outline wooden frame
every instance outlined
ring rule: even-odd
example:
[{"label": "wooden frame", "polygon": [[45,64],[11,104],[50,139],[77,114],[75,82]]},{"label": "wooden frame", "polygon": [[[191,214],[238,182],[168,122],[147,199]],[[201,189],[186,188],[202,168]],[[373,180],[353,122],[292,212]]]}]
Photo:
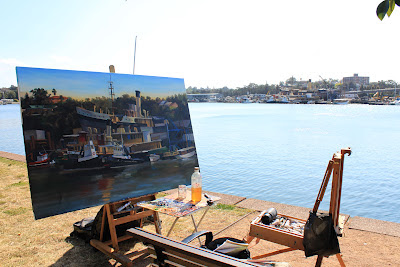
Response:
[{"label": "wooden frame", "polygon": [[[340,215],[339,215],[341,195],[343,176],[343,166],[345,154],[351,155],[351,148],[346,148],[334,154],[332,158],[329,162],[316,200],[312,211],[316,213],[323,198],[332,172],[332,186],[329,212],[332,216],[333,222],[337,235],[341,236],[343,232],[344,222],[343,220],[339,220]],[[283,229],[279,229],[272,226],[262,224],[261,219],[266,211],[264,211],[251,222],[249,234],[244,240],[249,244],[255,237],[258,243],[260,238],[261,239],[290,247],[288,248],[253,257],[254,260],[294,250],[304,250],[303,243],[303,235],[293,233]],[[338,252],[336,255],[341,266],[345,266],[345,265],[341,256]],[[322,262],[323,256],[318,256],[316,263],[316,266],[320,266]],[[279,214],[281,216],[297,220],[305,223],[306,221],[301,219]]]},{"label": "wooden frame", "polygon": [[[133,221],[140,220],[140,226],[142,226],[144,218],[153,215],[155,228],[157,233],[161,235],[161,224],[158,213],[152,210],[145,210],[137,206],[136,203],[143,201],[150,201],[155,199],[155,194],[147,195],[106,204],[103,207],[103,212],[100,236],[99,240],[93,239],[90,242],[91,245],[105,254],[115,259],[125,266],[132,266],[131,260],[125,255],[118,253],[119,249],[118,243],[133,238],[132,236],[127,234],[117,238],[116,226]],[[103,241],[104,237],[104,232],[106,221],[107,220],[110,232],[111,240]],[[134,209],[118,211],[119,209],[128,203],[130,203],[134,208]],[[146,252],[145,250],[137,252],[135,254],[142,254]]]}]

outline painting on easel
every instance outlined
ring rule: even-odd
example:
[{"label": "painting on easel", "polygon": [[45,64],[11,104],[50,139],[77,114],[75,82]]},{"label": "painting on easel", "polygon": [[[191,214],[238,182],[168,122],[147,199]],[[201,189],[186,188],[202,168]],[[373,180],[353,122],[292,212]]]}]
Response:
[{"label": "painting on easel", "polygon": [[133,197],[149,194],[177,187],[180,184],[190,184],[190,176],[198,162],[183,79],[135,75],[17,67],[17,77],[19,86],[25,148],[34,214],[37,219]]}]

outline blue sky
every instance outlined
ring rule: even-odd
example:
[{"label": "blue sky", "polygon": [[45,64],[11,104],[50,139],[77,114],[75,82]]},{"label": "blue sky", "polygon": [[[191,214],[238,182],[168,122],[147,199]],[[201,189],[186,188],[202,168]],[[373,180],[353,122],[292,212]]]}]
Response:
[{"label": "blue sky", "polygon": [[110,92],[108,88],[110,79],[113,83],[114,91],[116,98],[126,93],[134,96],[136,90],[141,91],[141,96],[149,96],[154,98],[158,97],[162,98],[168,96],[185,93],[185,88],[183,79],[124,74],[76,71],[47,69],[19,67],[17,68],[19,89],[22,96],[26,93],[35,88],[45,88],[50,94],[53,88],[57,90],[57,95],[79,99],[91,98],[104,96],[108,97]]},{"label": "blue sky", "polygon": [[276,1],[254,0],[245,1],[223,0],[216,1],[158,0],[141,1],[137,0],[79,0],[41,1],[15,0],[2,2],[0,12],[0,22],[2,26],[0,45],[0,87],[16,84],[15,66],[107,72],[109,64],[115,65],[117,73],[132,73],[135,36],[138,36],[136,64],[136,74],[155,76],[185,78],[185,86],[238,87],[251,83],[278,83],[293,75],[298,79],[342,78],[357,73],[361,76],[369,76],[371,81],[392,79],[400,82],[396,64],[400,59],[396,49],[397,34],[400,23],[400,7],[396,7],[391,17],[380,21],[374,13],[381,0],[341,0],[333,1],[299,0]]}]

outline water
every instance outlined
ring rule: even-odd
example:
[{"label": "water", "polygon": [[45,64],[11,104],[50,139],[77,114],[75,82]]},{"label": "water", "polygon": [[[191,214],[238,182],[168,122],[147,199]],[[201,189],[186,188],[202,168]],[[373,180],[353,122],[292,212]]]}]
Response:
[{"label": "water", "polygon": [[[400,180],[400,150],[398,146],[400,127],[400,108],[396,106],[342,105],[306,105],[191,103],[190,108],[200,167],[204,181],[203,185],[207,190],[282,203],[312,208],[317,195],[329,160],[336,151],[348,146],[352,147],[352,155],[344,159],[344,171],[341,212],[355,216],[360,216],[396,222],[400,222]],[[321,209],[329,210],[330,190],[327,190]]]},{"label": "water", "polygon": [[23,142],[23,138],[22,129],[20,108],[19,104],[11,104],[7,105],[0,105],[0,151],[3,151],[23,155],[25,155],[25,150]]},{"label": "water", "polygon": [[[350,157],[345,156],[341,212],[355,216],[360,216],[396,222],[400,222],[400,180],[400,150],[398,146],[400,127],[400,106],[336,105],[223,104],[219,103],[189,103],[203,181],[203,187],[207,190],[312,208],[328,163],[333,153],[344,147],[350,146],[353,152]],[[24,151],[19,106],[15,105],[0,106],[0,150],[24,155]],[[320,208],[327,210],[330,193],[328,189]]]}]

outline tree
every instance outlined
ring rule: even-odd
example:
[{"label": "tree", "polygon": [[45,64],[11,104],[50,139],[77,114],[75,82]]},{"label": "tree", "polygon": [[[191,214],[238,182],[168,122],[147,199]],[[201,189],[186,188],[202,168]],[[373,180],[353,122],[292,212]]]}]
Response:
[{"label": "tree", "polygon": [[387,14],[389,18],[395,7],[395,5],[400,6],[400,0],[384,0],[379,4],[377,8],[376,13],[379,19],[382,21],[386,14]]},{"label": "tree", "polygon": [[42,88],[37,88],[30,90],[33,96],[33,102],[36,106],[37,105],[49,104],[50,102],[49,100],[50,94],[47,93],[47,90],[46,90]]},{"label": "tree", "polygon": [[53,88],[52,91],[52,92],[54,95],[55,96],[57,92],[57,90]]},{"label": "tree", "polygon": [[290,78],[286,80],[286,85],[292,85],[292,86],[297,82],[296,78],[292,76],[291,78],[290,76]]}]

